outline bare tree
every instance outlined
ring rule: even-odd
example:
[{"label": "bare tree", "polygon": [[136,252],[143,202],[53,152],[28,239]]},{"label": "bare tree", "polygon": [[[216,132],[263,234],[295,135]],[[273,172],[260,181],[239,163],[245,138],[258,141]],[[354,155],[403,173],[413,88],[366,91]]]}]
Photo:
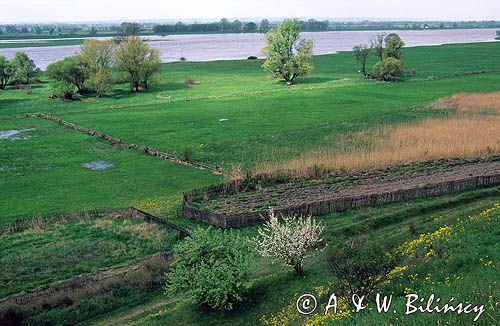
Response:
[{"label": "bare tree", "polygon": [[383,60],[384,48],[386,33],[376,34],[373,38],[370,39],[370,45],[373,50],[378,57],[382,60]]}]

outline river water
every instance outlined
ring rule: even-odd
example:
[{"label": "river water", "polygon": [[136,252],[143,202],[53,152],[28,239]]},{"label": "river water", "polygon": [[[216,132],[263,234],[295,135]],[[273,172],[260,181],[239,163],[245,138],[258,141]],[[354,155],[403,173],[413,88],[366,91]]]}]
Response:
[{"label": "river water", "polygon": [[[178,61],[182,56],[191,61],[204,61],[234,59],[244,59],[252,55],[262,57],[261,50],[265,43],[265,35],[254,33],[248,34],[205,34],[157,36],[148,36],[151,45],[159,49],[162,61],[167,62]],[[429,30],[407,31],[396,31],[408,46],[433,45],[456,43],[481,42],[494,41],[496,29],[466,29],[464,30]],[[367,43],[370,38],[380,32],[374,31],[334,31],[330,32],[305,32],[301,34],[303,38],[313,39],[315,41],[314,54],[327,54],[339,51],[351,50],[354,45]],[[79,50],[79,46],[70,46],[42,47],[0,49],[0,53],[10,59],[17,51],[24,51],[33,59],[37,65],[43,69],[49,64],[70,55]],[[392,31],[384,31],[385,34]],[[35,40],[41,42],[44,40]]]}]

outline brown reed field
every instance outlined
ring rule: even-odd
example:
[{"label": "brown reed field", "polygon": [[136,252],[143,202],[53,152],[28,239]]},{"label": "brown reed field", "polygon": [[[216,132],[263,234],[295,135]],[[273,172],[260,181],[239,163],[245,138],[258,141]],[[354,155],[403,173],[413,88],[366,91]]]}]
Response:
[{"label": "brown reed field", "polygon": [[451,109],[455,112],[444,118],[429,118],[416,123],[383,127],[358,133],[352,139],[338,140],[336,149],[323,148],[308,152],[297,158],[282,162],[267,163],[257,170],[255,174],[270,174],[285,173],[298,177],[314,175],[318,170],[328,172],[349,172],[362,169],[377,168],[400,164],[445,158],[469,158],[486,156],[500,153],[500,92],[486,93],[456,94],[450,97],[433,102],[430,106],[437,109]]}]

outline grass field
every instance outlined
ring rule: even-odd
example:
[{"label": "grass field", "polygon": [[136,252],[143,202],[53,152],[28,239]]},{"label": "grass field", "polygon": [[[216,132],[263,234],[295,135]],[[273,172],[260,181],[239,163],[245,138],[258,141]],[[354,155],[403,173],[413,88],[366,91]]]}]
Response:
[{"label": "grass field", "polygon": [[84,39],[80,39],[72,40],[61,39],[62,40],[35,41],[37,42],[0,42],[0,49],[5,48],[18,48],[39,47],[58,46],[79,45],[84,42]]},{"label": "grass field", "polygon": [[[265,164],[287,162],[307,153],[316,153],[349,147],[359,134],[411,125],[426,126],[427,121],[457,119],[457,112],[437,109],[427,104],[457,93],[477,93],[500,91],[500,42],[409,48],[404,50],[406,67],[416,71],[403,83],[384,83],[362,79],[350,52],[314,57],[314,73],[289,87],[265,77],[260,60],[172,63],[163,65],[162,80],[148,92],[133,93],[126,85],[116,85],[111,96],[68,102],[49,99],[50,82],[42,76],[42,83],[32,85],[32,95],[24,90],[7,89],[0,94],[0,224],[11,223],[16,217],[104,208],[134,206],[191,228],[201,225],[176,214],[183,192],[223,181],[222,177],[127,150],[119,150],[92,137],[45,120],[24,117],[25,113],[43,112],[123,140],[180,156],[188,150],[193,152],[193,159],[223,166],[226,171],[256,171]],[[255,256],[252,265],[252,289],[245,304],[232,313],[211,312],[195,308],[192,303],[179,297],[165,297],[159,287],[145,294],[130,288],[100,294],[90,300],[45,312],[44,320],[57,320],[72,324],[84,321],[108,323],[130,313],[130,321],[145,324],[222,324],[245,325],[263,322],[272,316],[285,316],[295,323],[306,323],[287,310],[299,294],[326,287],[334,279],[329,273],[324,251],[319,251],[305,264],[306,278],[297,278],[287,269]],[[476,215],[500,201],[500,188],[496,187],[318,217],[327,226],[325,240],[331,248],[348,236],[372,235],[376,241],[395,248],[427,232],[433,233],[445,225],[457,225],[469,215]],[[492,283],[498,276],[498,269],[485,266],[476,259],[460,260],[460,252],[470,259],[477,251],[484,260],[486,256],[498,259],[498,222],[496,218],[480,227],[473,226],[464,243],[475,245],[464,248],[456,237],[451,243],[461,250],[446,249],[447,256],[414,266],[405,273],[429,273],[439,278],[444,275],[461,277],[451,288],[441,282],[433,289],[420,280],[422,293],[436,290],[444,296],[456,294],[474,301],[487,301],[489,295],[498,296],[498,290],[489,289],[476,296],[473,287],[482,282]],[[80,234],[74,241],[83,241],[94,230],[78,231],[68,226],[63,235]],[[368,320],[378,325],[382,317],[367,313],[365,319],[356,317],[346,321],[361,324]],[[386,289],[392,293],[402,286],[410,287],[408,274],[399,283],[390,283]],[[83,164],[104,162],[110,166],[103,170],[89,170]],[[107,265],[108,258],[97,258],[88,263],[94,267]],[[244,236],[255,236],[257,227],[240,230]],[[183,83],[188,76],[198,81],[190,87]],[[112,242],[111,229],[101,235]],[[434,317],[423,318],[415,321],[436,322]],[[393,324],[400,324],[400,315],[393,317]],[[173,96],[172,104],[159,97]],[[489,314],[498,314],[497,307],[490,308]],[[467,141],[460,132],[458,143]],[[484,316],[481,321],[486,325],[491,320]]]},{"label": "grass field", "polygon": [[[434,110],[415,110],[414,107],[457,92],[482,92],[498,90],[498,79],[499,43],[481,43],[481,44],[412,48],[405,50],[407,68],[416,70],[416,76],[405,83],[391,84],[366,81],[357,76],[351,53],[321,56],[315,59],[315,71],[312,76],[293,87],[286,87],[279,83],[266,79],[258,61],[228,61],[204,63],[173,63],[164,66],[164,83],[157,85],[150,93],[133,94],[125,88],[116,88],[114,96],[98,100],[92,99],[71,103],[47,100],[49,89],[46,84],[34,86],[32,96],[20,91],[2,94],[4,104],[0,114],[5,115],[41,111],[58,115],[67,120],[104,132],[132,143],[147,145],[179,156],[188,146],[194,150],[194,159],[221,164],[231,169],[238,165],[254,166],[267,161],[289,159],[310,150],[335,147],[337,138],[381,125],[410,121],[443,114]],[[190,75],[200,83],[189,88],[182,82]],[[158,94],[173,97],[173,104],[157,99]],[[430,75],[447,77],[434,81],[426,80]],[[482,59],[468,60],[471,56]],[[471,73],[485,71],[482,75]]]},{"label": "grass field", "polygon": [[[70,212],[102,208],[116,208],[136,205],[141,206],[144,201],[160,201],[166,206],[171,206],[174,202],[178,202],[183,191],[217,182],[221,179],[207,171],[201,171],[160,160],[131,151],[119,150],[92,137],[75,132],[47,121],[36,119],[0,120],[0,130],[21,130],[32,129],[22,133],[15,139],[0,139],[0,174],[0,204],[2,208],[0,224],[12,222],[16,216],[28,216],[58,212]],[[92,170],[81,166],[86,163],[101,161],[110,162],[113,166],[105,170]]]},{"label": "grass field", "polygon": [[0,272],[0,298],[13,293],[31,289],[37,286],[71,278],[71,277],[122,263],[156,253],[169,250],[176,239],[176,231],[163,229],[152,223],[139,221],[129,218],[121,219],[106,217],[104,218],[86,218],[79,221],[72,221],[64,224],[60,223],[53,225],[37,225],[33,228],[19,233],[10,233],[0,236],[0,246],[2,270]]}]

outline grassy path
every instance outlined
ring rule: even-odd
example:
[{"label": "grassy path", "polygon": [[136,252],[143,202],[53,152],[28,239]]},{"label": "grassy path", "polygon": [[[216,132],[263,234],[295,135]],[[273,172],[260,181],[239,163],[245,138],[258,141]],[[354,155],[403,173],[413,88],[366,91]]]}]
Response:
[{"label": "grassy path", "polygon": [[92,322],[91,321],[90,325],[110,326],[117,325],[126,325],[133,324],[137,319],[141,318],[145,314],[154,310],[157,310],[172,303],[177,301],[176,299],[170,298],[160,295],[149,302],[145,304],[137,306],[129,310],[125,313],[117,314],[113,313],[113,314],[101,320]]}]

